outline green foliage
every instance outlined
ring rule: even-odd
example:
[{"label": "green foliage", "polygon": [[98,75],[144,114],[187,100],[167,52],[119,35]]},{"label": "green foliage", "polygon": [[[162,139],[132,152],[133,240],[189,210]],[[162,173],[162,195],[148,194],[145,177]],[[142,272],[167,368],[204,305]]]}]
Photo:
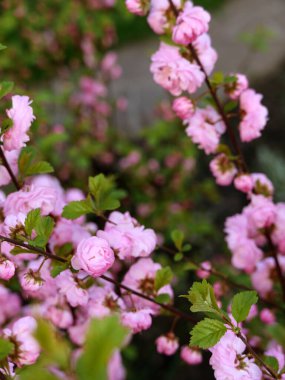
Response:
[{"label": "green foliage", "polygon": [[69,268],[69,263],[62,263],[57,261],[53,261],[52,264],[51,272],[50,273],[53,278],[57,277],[61,272]]},{"label": "green foliage", "polygon": [[206,349],[211,347],[218,343],[222,336],[226,333],[227,329],[223,323],[217,320],[207,318],[197,323],[190,333],[191,334],[190,345],[193,346],[197,346],[203,349]]},{"label": "green foliage", "polygon": [[264,356],[263,360],[266,364],[269,367],[276,373],[277,373],[279,369],[279,365],[278,361],[275,357],[271,356]]},{"label": "green foliage", "polygon": [[81,216],[86,214],[91,213],[94,211],[93,204],[91,197],[87,197],[87,199],[79,201],[74,201],[65,206],[63,210],[62,216],[67,219],[75,219]]},{"label": "green foliage", "polygon": [[14,349],[14,347],[13,343],[2,338],[0,338],[0,360],[1,360],[5,359],[8,355],[12,353]]},{"label": "green foliage", "polygon": [[36,233],[36,238],[32,240],[28,240],[28,244],[38,247],[44,247],[47,245],[55,224],[54,220],[49,216],[41,216],[40,209],[34,209],[29,212],[25,221],[25,230],[28,236],[32,237],[31,236],[33,229]]},{"label": "green foliage", "polygon": [[115,184],[114,177],[107,177],[102,174],[100,174],[94,177],[89,177],[89,190],[93,200],[94,207],[97,213],[101,213],[103,211],[110,210],[114,210],[120,206],[120,199],[126,194],[121,190],[117,189]]},{"label": "green foliage", "polygon": [[158,303],[166,304],[170,302],[171,298],[169,294],[167,293],[163,293],[161,294],[160,294],[155,297],[155,301],[160,302]]},{"label": "green foliage", "polygon": [[240,322],[244,321],[247,317],[251,307],[253,304],[257,303],[258,299],[256,291],[245,291],[239,293],[234,296],[232,304],[232,314],[236,321]]},{"label": "green foliage", "polygon": [[13,82],[4,81],[0,83],[0,99],[12,91],[14,84]]},{"label": "green foliage", "polygon": [[54,171],[52,167],[48,162],[44,161],[39,161],[37,155],[36,149],[32,147],[26,147],[24,148],[23,148],[20,154],[18,163],[19,165],[19,172],[22,179],[33,175],[50,173]]},{"label": "green foliage", "polygon": [[218,306],[217,303],[212,286],[204,279],[202,282],[194,282],[187,296],[185,296],[193,305],[189,308],[193,312],[206,312],[213,313],[217,315],[221,315],[221,311]]},{"label": "green foliage", "polygon": [[156,291],[157,291],[166,285],[170,284],[172,280],[173,276],[173,275],[172,271],[170,267],[164,267],[157,271],[156,275],[155,280],[154,286]]},{"label": "green foliage", "polygon": [[179,230],[173,230],[171,234],[171,238],[174,243],[176,248],[180,251],[182,250],[182,249],[184,238],[185,237],[183,232]]},{"label": "green foliage", "polygon": [[123,327],[121,325],[117,317],[113,316],[99,320],[97,319],[92,321],[88,332],[84,351],[77,363],[76,371],[79,379],[82,380],[95,380],[93,379],[107,380],[107,365],[109,360],[115,349],[120,348],[127,334],[127,330]]}]

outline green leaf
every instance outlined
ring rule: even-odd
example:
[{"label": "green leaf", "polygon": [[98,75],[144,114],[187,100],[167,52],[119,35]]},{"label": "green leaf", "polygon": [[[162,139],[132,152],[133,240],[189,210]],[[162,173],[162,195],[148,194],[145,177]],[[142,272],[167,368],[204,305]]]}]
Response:
[{"label": "green leaf", "polygon": [[157,271],[156,275],[155,280],[154,286],[156,291],[157,291],[166,285],[168,285],[171,281],[173,277],[173,274],[170,267],[164,267]]},{"label": "green leaf", "polygon": [[14,351],[14,344],[9,341],[2,338],[0,338],[0,360],[2,360],[4,359],[10,354]]},{"label": "green leaf", "polygon": [[264,356],[263,360],[267,365],[268,366],[275,372],[277,373],[279,369],[279,365],[278,361],[275,357],[271,356]]},{"label": "green leaf", "polygon": [[87,198],[86,200],[76,201],[71,202],[67,205],[64,207],[63,211],[62,216],[67,219],[76,219],[81,216],[90,213],[94,211],[94,210],[91,198]]},{"label": "green leaf", "polygon": [[102,173],[94,177],[89,177],[89,190],[91,194],[94,205],[95,211],[100,214],[103,211],[109,210],[113,210],[119,207],[120,203],[119,199],[120,199],[126,194],[122,190],[116,189],[115,183],[113,177],[105,177]]},{"label": "green leaf", "polygon": [[219,71],[220,72],[216,72],[212,75],[211,82],[211,83],[215,85],[219,85],[224,83],[224,76],[223,72]]},{"label": "green leaf", "polygon": [[190,310],[193,312],[210,312],[219,315],[222,313],[218,306],[214,293],[213,288],[205,279],[201,282],[194,282],[186,298],[192,303]]},{"label": "green leaf", "polygon": [[24,148],[23,148],[19,157],[18,163],[19,165],[19,171],[22,178],[38,174],[44,174],[53,172],[53,168],[52,167],[48,162],[44,161],[39,161],[37,157],[37,153],[34,147],[26,147]]},{"label": "green leaf", "polygon": [[17,370],[17,379],[22,380],[40,379],[41,380],[58,380],[60,379],[56,376],[50,373],[43,363],[38,361],[36,364],[22,368],[21,368],[19,374]]},{"label": "green leaf", "polygon": [[31,236],[32,232],[35,228],[36,224],[37,224],[41,217],[41,209],[39,208],[32,210],[28,213],[26,218],[25,221],[25,230],[28,236]]},{"label": "green leaf", "polygon": [[8,131],[13,125],[13,121],[11,119],[7,118],[2,121],[1,128],[1,135],[2,135]]},{"label": "green leaf", "polygon": [[174,243],[176,248],[180,251],[182,250],[182,247],[184,239],[184,233],[182,231],[178,230],[175,230],[171,232],[171,238]]},{"label": "green leaf", "polygon": [[13,82],[5,81],[1,83],[0,84],[0,98],[4,97],[6,95],[12,91],[14,84]]},{"label": "green leaf", "polygon": [[101,320],[96,319],[91,322],[87,336],[83,354],[78,360],[76,370],[79,380],[93,380],[97,379],[104,380],[108,380],[107,371],[108,363],[114,351],[122,346],[124,340],[127,335],[127,330],[120,324],[119,320],[115,315]]},{"label": "green leaf", "polygon": [[229,101],[229,103],[228,101],[224,107],[224,111],[227,113],[232,111],[236,109],[238,105],[238,102],[236,101]]},{"label": "green leaf", "polygon": [[165,304],[169,303],[171,299],[170,295],[167,293],[162,293],[155,297],[155,300],[160,303]]},{"label": "green leaf", "polygon": [[16,255],[25,253],[26,254],[38,254],[37,252],[27,249],[24,248],[19,246],[15,246],[10,252],[11,254]]},{"label": "green leaf", "polygon": [[0,50],[3,50],[7,48],[8,47],[2,44],[0,44]]},{"label": "green leaf", "polygon": [[203,349],[206,349],[211,347],[218,343],[227,330],[224,324],[220,321],[207,318],[196,324],[190,333],[191,335],[190,346],[197,346]]},{"label": "green leaf", "polygon": [[232,314],[236,321],[240,322],[244,321],[247,317],[249,313],[250,309],[253,304],[257,303],[258,299],[256,291],[246,291],[238,293],[234,296],[232,304]]},{"label": "green leaf", "polygon": [[69,268],[69,263],[62,263],[57,261],[53,261],[52,263],[51,276],[54,278],[58,276],[61,272]]}]

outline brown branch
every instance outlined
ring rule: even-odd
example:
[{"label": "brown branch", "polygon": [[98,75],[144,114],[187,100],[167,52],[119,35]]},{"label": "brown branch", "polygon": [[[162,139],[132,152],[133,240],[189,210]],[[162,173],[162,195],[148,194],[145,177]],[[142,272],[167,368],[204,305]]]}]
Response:
[{"label": "brown branch", "polygon": [[21,187],[9,164],[1,147],[0,148],[0,156],[2,163],[8,172],[10,176],[12,181],[17,189],[18,190],[20,190]]},{"label": "brown branch", "polygon": [[[188,314],[181,311],[173,306],[164,304],[157,301],[155,299],[128,287],[115,280],[104,275],[101,276],[101,278],[109,282],[114,284],[120,288],[125,290],[139,297],[147,300],[155,304],[159,305],[162,309],[166,310],[180,318],[187,320],[193,323],[197,322],[193,317]],[[48,248],[47,252],[40,248],[34,247],[28,244],[21,242],[17,240],[6,237],[0,235],[0,241],[5,241],[10,243],[16,246],[22,247],[28,250],[30,250],[40,255],[50,259],[64,263],[68,263],[68,260],[59,256],[52,254]]]}]

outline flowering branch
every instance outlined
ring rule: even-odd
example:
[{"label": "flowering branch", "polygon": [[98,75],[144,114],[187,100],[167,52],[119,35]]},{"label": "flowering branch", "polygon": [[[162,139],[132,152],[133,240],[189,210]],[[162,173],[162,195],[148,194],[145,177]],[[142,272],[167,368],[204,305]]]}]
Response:
[{"label": "flowering branch", "polygon": [[12,181],[17,189],[18,190],[20,190],[21,187],[9,164],[1,147],[0,148],[0,157],[2,162],[4,166],[8,172],[10,176]]}]

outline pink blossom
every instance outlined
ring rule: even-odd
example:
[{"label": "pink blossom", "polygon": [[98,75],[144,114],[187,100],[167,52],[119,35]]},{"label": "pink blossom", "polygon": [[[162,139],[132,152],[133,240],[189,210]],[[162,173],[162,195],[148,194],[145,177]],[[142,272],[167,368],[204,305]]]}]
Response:
[{"label": "pink blossom", "polygon": [[[151,5],[150,12],[147,19],[149,25],[155,33],[160,34],[164,34],[165,30],[169,28],[171,24],[171,17],[169,17],[169,15],[170,5],[168,0],[151,0]],[[181,0],[174,0],[173,2],[176,7],[179,8],[181,4]]]},{"label": "pink blossom", "polygon": [[241,174],[243,175],[239,175],[235,178],[234,183],[235,188],[240,191],[246,193],[250,193],[252,190],[254,186],[254,183],[252,177],[248,174]]},{"label": "pink blossom", "polygon": [[40,208],[42,215],[48,215],[54,211],[57,199],[55,191],[51,188],[43,187],[36,187],[33,185],[29,186],[26,186],[17,192],[11,193],[7,196],[7,199],[4,206],[4,212],[5,216],[12,214],[17,215],[18,213],[22,213],[26,215],[33,209]]},{"label": "pink blossom", "polygon": [[231,74],[231,76],[235,77],[235,81],[234,82],[227,85],[226,87],[226,91],[229,96],[232,100],[236,100],[240,97],[243,92],[244,91],[248,89],[248,80],[246,76],[242,74],[236,73],[238,74]]},{"label": "pink blossom", "polygon": [[[285,364],[285,357],[283,349],[281,345],[277,344],[277,342],[273,341],[271,341],[268,346],[266,352],[265,350],[265,355],[268,356],[272,356],[276,358],[278,362],[279,366],[279,371],[283,369]],[[283,377],[280,378],[283,380]]]},{"label": "pink blossom", "polygon": [[233,162],[231,162],[227,155],[222,153],[218,155],[210,162],[210,169],[218,184],[222,186],[226,186],[230,185],[237,172],[237,169]]},{"label": "pink blossom", "polygon": [[262,95],[258,94],[252,89],[247,89],[241,93],[240,100],[240,107],[242,115],[242,119],[239,127],[240,131],[241,140],[244,142],[248,142],[261,136],[261,132],[264,128],[267,122],[268,116],[268,109],[261,104]]},{"label": "pink blossom", "polygon": [[258,308],[256,304],[255,304],[251,306],[249,313],[246,319],[246,321],[250,321],[258,315]]},{"label": "pink blossom", "polygon": [[274,187],[271,181],[265,174],[261,173],[253,173],[252,172],[251,177],[254,183],[254,188],[256,193],[259,194],[270,197],[273,195],[274,191]]},{"label": "pink blossom", "polygon": [[59,291],[59,293],[65,296],[67,300],[68,303],[73,307],[82,306],[87,304],[88,300],[88,294],[87,290],[82,288],[76,281],[71,271],[70,270],[66,270],[62,272],[56,277],[56,281]]},{"label": "pink blossom", "polygon": [[89,237],[91,238],[84,239],[79,243],[76,252],[71,261],[73,268],[78,270],[81,269],[93,277],[98,277],[105,273],[114,263],[115,259],[114,253],[107,241],[101,238],[97,237]]},{"label": "pink blossom", "polygon": [[72,243],[73,247],[76,248],[82,239],[86,239],[91,236],[89,232],[82,226],[69,220],[62,218],[57,223],[53,231],[49,242],[52,250],[56,247],[60,247],[67,243]]},{"label": "pink blossom", "polygon": [[173,95],[178,96],[184,91],[191,93],[193,93],[203,84],[204,76],[197,64],[191,63],[180,55],[179,48],[162,43],[161,42],[159,50],[152,56],[152,63],[150,69],[154,77],[155,82],[167,90]]},{"label": "pink blossom", "polygon": [[5,338],[9,338],[14,342],[16,342],[17,348],[17,355],[13,360],[17,365],[18,367],[22,367],[24,365],[30,365],[35,363],[38,357],[40,352],[40,348],[37,342],[33,337],[33,334],[37,326],[36,322],[34,318],[28,316],[17,320],[12,326],[11,328],[7,328],[3,330]]},{"label": "pink blossom", "polygon": [[92,318],[103,318],[111,314],[112,312],[121,311],[125,309],[125,305],[123,301],[114,291],[114,290],[107,287],[92,286],[88,291],[90,297],[87,308],[88,310],[88,315]]},{"label": "pink blossom", "polygon": [[4,149],[8,151],[18,150],[25,146],[27,141],[30,139],[27,133],[30,127],[32,122],[35,118],[32,107],[30,107],[31,102],[28,96],[22,96],[16,95],[12,97],[12,108],[6,112],[9,118],[13,121],[12,127],[3,135],[3,139]]},{"label": "pink blossom", "polygon": [[119,66],[118,61],[118,55],[114,52],[108,52],[104,57],[101,63],[101,67],[104,74],[107,74],[112,80],[117,79],[121,76],[122,72],[122,68]]},{"label": "pink blossom", "polygon": [[44,314],[44,316],[50,320],[55,326],[61,329],[68,329],[73,323],[73,317],[70,309],[65,306],[59,305],[50,305],[46,310]]},{"label": "pink blossom", "polygon": [[149,4],[144,0],[126,0],[126,6],[129,12],[140,16],[144,16],[147,13]]},{"label": "pink blossom", "polygon": [[22,289],[29,293],[32,292],[36,292],[43,286],[44,282],[43,280],[38,273],[34,272],[32,270],[28,270],[21,273],[20,278],[20,282]]},{"label": "pink blossom", "polygon": [[172,106],[173,110],[180,119],[183,120],[189,119],[193,116],[195,109],[195,107],[191,99],[190,99],[186,97],[179,97],[174,100]]},{"label": "pink blossom", "polygon": [[15,266],[13,262],[5,258],[0,256],[0,279],[5,280],[5,281],[9,280],[14,276],[15,272]]},{"label": "pink blossom", "polygon": [[205,279],[209,277],[211,274],[212,265],[211,264],[209,261],[205,261],[200,264],[200,268],[196,271],[196,275],[201,279]]},{"label": "pink blossom", "polygon": [[181,348],[180,355],[181,359],[189,365],[197,365],[201,364],[203,359],[201,351],[197,350],[198,349],[193,349],[187,346],[182,346]]},{"label": "pink blossom", "polygon": [[[161,264],[155,263],[149,258],[144,258],[139,260],[131,266],[128,271],[125,275],[122,283],[132,289],[137,290],[148,296],[155,296],[161,294],[168,294],[172,299],[173,295],[172,288],[168,285],[163,286],[159,291],[155,291],[154,284],[156,273],[161,268]],[[156,315],[159,311],[159,306],[154,304],[151,302],[135,295],[132,295],[131,300],[129,296],[125,293],[124,299],[127,305],[131,308],[134,304],[138,309],[151,309]]]},{"label": "pink blossom", "polygon": [[156,246],[157,240],[155,233],[152,229],[146,229],[142,226],[127,212],[123,214],[117,211],[110,213],[109,222],[106,223],[104,231],[98,231],[96,236],[106,239],[114,250],[116,251],[120,259],[126,259],[149,256],[152,253]]},{"label": "pink blossom", "polygon": [[156,346],[158,353],[163,354],[169,356],[173,355],[177,350],[179,346],[178,340],[173,333],[170,333],[166,335],[162,335],[156,339]]},{"label": "pink blossom", "polygon": [[121,314],[121,321],[122,325],[130,329],[131,329],[134,334],[142,331],[145,330],[149,329],[152,323],[152,318],[151,316],[152,310],[144,309],[140,309],[142,310],[132,311],[126,312],[128,311],[126,311]]},{"label": "pink blossom", "polygon": [[218,55],[216,51],[212,46],[211,44],[211,40],[210,36],[206,33],[197,38],[193,43],[193,47],[194,47],[205,70],[208,75],[212,74],[213,69],[218,58]]},{"label": "pink blossom", "polygon": [[211,17],[209,13],[205,11],[202,7],[197,6],[193,6],[192,1],[187,1],[182,12],[177,16],[176,24],[173,29],[172,37],[174,42],[181,44],[186,46],[194,41],[201,35],[207,32],[209,28],[209,24]]},{"label": "pink blossom", "polygon": [[271,226],[275,223],[276,215],[276,207],[271,199],[267,198],[262,195],[252,195],[251,199],[251,203],[246,208],[244,211],[246,213],[249,223],[254,225],[258,229],[266,228]]},{"label": "pink blossom", "polygon": [[20,311],[21,306],[21,302],[19,297],[17,294],[13,293],[5,287],[4,286],[0,284],[0,304],[6,306],[0,308],[0,324],[2,325],[9,319],[11,319],[15,317]]},{"label": "pink blossom", "polygon": [[[20,151],[18,150],[11,150],[11,151],[3,149],[3,152],[8,163],[12,171],[15,176],[18,174],[18,159]],[[4,186],[9,184],[11,182],[11,178],[5,166],[1,165],[0,166],[0,186]]]},{"label": "pink blossom", "polygon": [[247,380],[262,380],[262,373],[258,366],[254,362],[254,360],[242,355],[246,348],[245,344],[231,331],[227,331],[225,335],[221,339],[214,347],[210,349],[212,355],[210,359],[210,364],[213,368],[216,380],[225,380],[223,379],[232,380],[240,379]]},{"label": "pink blossom", "polygon": [[119,351],[117,350],[116,350],[109,361],[107,369],[108,379],[109,380],[124,380],[126,376],[126,372],[124,366],[123,368],[123,364],[121,356]]},{"label": "pink blossom", "polygon": [[272,325],[272,324],[276,323],[276,317],[273,312],[269,309],[268,308],[264,308],[260,313],[260,320],[264,323],[268,325]]},{"label": "pink blossom", "polygon": [[274,244],[278,247],[279,252],[284,255],[285,253],[285,231],[284,227],[285,223],[285,203],[279,203],[277,204],[276,205],[276,212],[275,227],[271,235],[272,240]]},{"label": "pink blossom", "polygon": [[204,150],[206,154],[215,153],[218,147],[220,140],[221,135],[225,132],[225,127],[224,122],[220,121],[220,117],[218,113],[210,106],[205,107],[207,108],[201,109],[197,109],[194,115],[188,122],[188,126],[186,130],[187,135],[191,138],[194,143],[198,144],[199,148]]}]

